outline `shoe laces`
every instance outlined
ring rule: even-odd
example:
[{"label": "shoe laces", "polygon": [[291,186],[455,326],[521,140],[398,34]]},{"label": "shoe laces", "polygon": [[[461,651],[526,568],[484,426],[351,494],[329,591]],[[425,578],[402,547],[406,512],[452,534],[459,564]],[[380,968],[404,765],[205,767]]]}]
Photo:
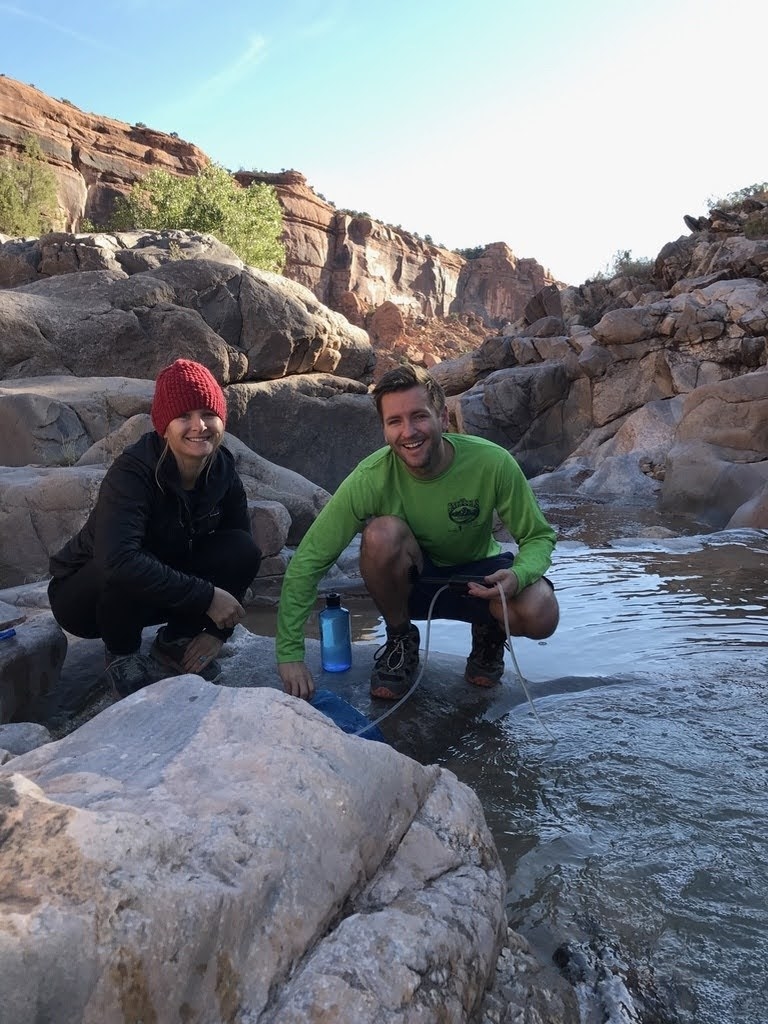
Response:
[{"label": "shoe laces", "polygon": [[374,654],[374,662],[378,664],[382,660],[386,668],[395,671],[403,667],[406,657],[406,646],[410,636],[409,632],[388,638],[385,644],[380,647]]}]

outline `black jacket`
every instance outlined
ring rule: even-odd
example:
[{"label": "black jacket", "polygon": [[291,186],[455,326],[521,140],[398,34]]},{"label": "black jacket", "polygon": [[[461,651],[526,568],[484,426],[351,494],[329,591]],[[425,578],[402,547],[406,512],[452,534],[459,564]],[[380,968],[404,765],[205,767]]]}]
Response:
[{"label": "black jacket", "polygon": [[238,529],[250,532],[246,495],[229,450],[220,446],[211,464],[201,474],[193,491],[183,491],[175,459],[170,452],[157,467],[165,442],[152,430],[122,452],[105,474],[96,504],[81,531],[50,559],[50,571],[55,579],[67,578],[92,559],[101,566],[106,581],[125,588],[126,593],[147,599],[151,604],[177,611],[204,614],[213,598],[213,584],[182,571],[197,538],[218,530]]}]

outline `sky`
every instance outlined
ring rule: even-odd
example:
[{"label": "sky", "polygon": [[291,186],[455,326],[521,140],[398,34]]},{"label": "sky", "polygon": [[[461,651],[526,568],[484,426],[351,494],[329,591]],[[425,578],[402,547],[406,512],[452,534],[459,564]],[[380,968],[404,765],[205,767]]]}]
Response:
[{"label": "sky", "polygon": [[518,257],[536,258],[560,281],[575,285],[608,268],[618,250],[653,259],[664,244],[688,233],[682,217],[707,213],[708,201],[768,178],[768,131],[765,127],[765,42],[768,37],[768,0],[366,0],[221,0],[69,0],[0,0],[0,71],[90,112],[179,134],[229,170],[299,170],[317,192],[341,208],[361,211],[455,249],[504,241]]}]

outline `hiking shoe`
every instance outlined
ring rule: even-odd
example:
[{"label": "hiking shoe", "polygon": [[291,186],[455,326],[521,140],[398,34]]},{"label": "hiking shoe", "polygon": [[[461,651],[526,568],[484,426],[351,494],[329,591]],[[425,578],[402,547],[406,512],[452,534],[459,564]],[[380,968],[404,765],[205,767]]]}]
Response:
[{"label": "hiking shoe", "polygon": [[107,667],[100,678],[115,700],[119,700],[156,681],[161,677],[158,673],[158,668],[152,659],[142,654],[138,651],[127,655],[114,655],[107,651],[106,655]]},{"label": "hiking shoe", "polygon": [[[191,638],[179,638],[174,640],[166,638],[164,628],[160,628],[157,633],[149,652],[151,658],[164,669],[175,675],[184,674],[188,672],[182,665],[183,657],[188,646],[191,642]],[[221,673],[221,667],[218,661],[212,660],[202,670],[192,673],[198,675],[207,681],[212,681]]]},{"label": "hiking shoe", "polygon": [[419,654],[420,634],[417,627],[411,626],[406,632],[393,635],[389,633],[386,643],[375,652],[374,659],[374,667],[371,677],[370,692],[373,697],[389,700],[398,700],[409,690],[419,664]]},{"label": "hiking shoe", "polygon": [[504,653],[506,637],[498,625],[472,623],[472,648],[466,663],[465,676],[466,681],[479,687],[490,687],[499,683],[504,671]]}]

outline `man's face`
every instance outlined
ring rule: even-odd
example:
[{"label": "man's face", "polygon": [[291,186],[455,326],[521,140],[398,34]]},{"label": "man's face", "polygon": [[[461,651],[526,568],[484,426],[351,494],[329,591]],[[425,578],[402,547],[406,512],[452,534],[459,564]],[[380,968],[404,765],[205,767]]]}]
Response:
[{"label": "man's face", "polygon": [[422,385],[382,395],[380,407],[385,441],[405,465],[408,471],[416,477],[427,478],[437,476],[446,468],[450,461],[447,445],[443,439],[443,430],[448,426],[447,409],[438,414],[431,404],[426,390]]}]

